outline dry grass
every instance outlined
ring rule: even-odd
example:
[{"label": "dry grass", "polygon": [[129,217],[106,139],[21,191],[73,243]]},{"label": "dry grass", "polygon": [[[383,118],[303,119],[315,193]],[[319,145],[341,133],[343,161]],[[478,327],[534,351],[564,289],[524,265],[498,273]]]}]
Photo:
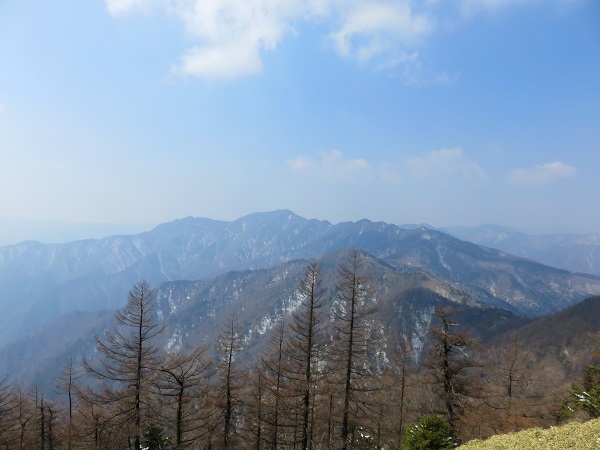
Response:
[{"label": "dry grass", "polygon": [[585,450],[600,449],[600,418],[583,423],[573,423],[562,426],[545,429],[534,428],[515,433],[494,436],[486,440],[473,440],[459,447],[462,450],[565,450],[569,449],[578,450]]}]

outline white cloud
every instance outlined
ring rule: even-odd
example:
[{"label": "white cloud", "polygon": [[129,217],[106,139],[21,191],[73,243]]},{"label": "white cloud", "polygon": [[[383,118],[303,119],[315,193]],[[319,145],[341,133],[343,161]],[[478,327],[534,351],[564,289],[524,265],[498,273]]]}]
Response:
[{"label": "white cloud", "polygon": [[484,170],[480,165],[465,158],[462,149],[458,148],[445,149],[435,150],[423,156],[407,158],[407,164],[410,175],[415,178],[428,180],[453,179],[458,178],[462,180],[478,181],[480,182],[487,181],[488,178]]},{"label": "white cloud", "polygon": [[291,23],[294,18],[302,16],[308,12],[302,0],[201,0],[179,1],[174,0],[171,5],[171,9],[182,21],[188,34],[199,42],[195,47],[185,52],[174,71],[180,74],[214,78],[230,79],[260,73],[263,67],[261,57],[263,52],[274,50],[284,36],[294,31]]},{"label": "white cloud", "polygon": [[291,170],[309,175],[313,175],[328,180],[352,179],[357,176],[370,176],[370,167],[367,161],[363,158],[349,159],[345,158],[340,150],[330,150],[332,151],[322,153],[319,159],[308,156],[301,156],[297,158],[287,160],[286,165]]},{"label": "white cloud", "polygon": [[[363,64],[371,63],[375,68],[397,69],[406,83],[413,84],[425,76],[427,82],[447,82],[453,79],[444,74],[436,76],[419,57],[419,46],[422,40],[437,31],[448,16],[459,16],[464,20],[480,13],[500,11],[507,8],[532,4],[542,4],[544,0],[458,0],[449,4],[438,0],[105,0],[109,13],[115,17],[138,9],[146,12],[159,9],[179,19],[194,42],[188,49],[183,51],[173,71],[182,75],[229,79],[260,73],[263,67],[262,58],[265,52],[273,51],[286,36],[297,33],[296,25],[318,19],[332,29],[327,34],[337,53]],[[555,5],[575,4],[585,0],[551,0]]]},{"label": "white cloud", "polygon": [[431,69],[429,65],[421,59],[417,51],[412,53],[401,53],[395,56],[389,58],[376,67],[380,70],[386,71],[399,78],[407,85],[453,84],[458,80],[458,75],[451,76],[444,72],[437,72]]},{"label": "white cloud", "polygon": [[577,170],[573,167],[558,161],[537,165],[529,169],[521,168],[517,168],[513,170],[507,175],[506,180],[509,184],[516,185],[528,185],[537,186],[549,184],[560,180],[573,177],[577,174]]},{"label": "white cloud", "polygon": [[331,34],[332,38],[339,53],[346,56],[352,56],[363,62],[371,59],[381,54],[391,52],[398,42],[410,42],[431,32],[434,27],[431,17],[424,13],[415,13],[412,7],[412,2],[405,1],[393,2],[368,1],[356,4],[342,12],[345,20],[340,30]]},{"label": "white cloud", "polygon": [[196,45],[184,52],[174,70],[177,74],[229,79],[262,72],[262,53],[274,50],[285,36],[296,32],[293,24],[318,17],[325,17],[340,25],[338,30],[330,34],[336,49],[341,54],[363,62],[369,61],[376,57],[389,54],[389,59],[399,61],[397,56],[406,53],[398,50],[397,42],[409,42],[431,31],[433,25],[426,13],[414,13],[411,0],[394,1],[308,0],[105,0],[109,13],[116,16],[136,10],[147,11],[159,7],[180,19],[190,37],[196,41]]},{"label": "white cloud", "polygon": [[313,158],[306,156],[301,156],[294,159],[290,159],[286,161],[286,165],[291,169],[297,171],[310,170],[315,167],[317,163]]},{"label": "white cloud", "polygon": [[234,79],[243,76],[260,73],[262,70],[262,63],[258,47],[254,42],[232,42],[214,45],[210,47],[196,47],[189,50],[182,56],[178,65],[173,68],[174,73],[185,75],[192,75],[201,76],[208,79]]}]

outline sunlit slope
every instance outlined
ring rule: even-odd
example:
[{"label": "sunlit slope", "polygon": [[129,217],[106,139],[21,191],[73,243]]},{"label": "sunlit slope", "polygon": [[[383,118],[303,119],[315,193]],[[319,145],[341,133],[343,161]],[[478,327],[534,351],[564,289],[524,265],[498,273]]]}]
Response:
[{"label": "sunlit slope", "polygon": [[570,449],[583,450],[600,449],[600,418],[583,423],[573,423],[558,427],[553,427],[549,429],[532,428],[521,432],[504,435],[498,435],[484,441],[476,440],[471,441],[458,448],[462,450],[556,450],[565,450]]}]

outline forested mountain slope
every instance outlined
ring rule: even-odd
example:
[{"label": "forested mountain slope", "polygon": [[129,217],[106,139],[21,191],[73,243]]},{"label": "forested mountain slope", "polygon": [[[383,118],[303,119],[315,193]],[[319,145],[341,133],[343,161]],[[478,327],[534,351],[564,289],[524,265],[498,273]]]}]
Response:
[{"label": "forested mountain slope", "polygon": [[186,280],[205,280],[231,271],[270,268],[298,259],[319,258],[336,251],[352,247],[362,249],[385,263],[404,271],[417,270],[431,275],[450,289],[458,290],[485,304],[528,316],[550,313],[600,292],[600,278],[559,270],[501,252],[459,240],[441,232],[427,228],[403,229],[393,225],[365,220],[332,225],[328,222],[303,219],[287,210],[267,213],[255,213],[230,222],[188,218],[161,225],[151,231],[131,236],[115,236],[103,239],[50,245],[28,242],[0,248],[0,306],[3,312],[0,322],[0,346],[31,332],[62,314],[74,311],[95,311],[118,308],[123,305],[125,293],[137,280],[146,279],[153,287],[167,281]]},{"label": "forested mountain slope", "polygon": [[[244,344],[242,359],[253,362],[258,358],[276,324],[283,319],[289,321],[299,302],[297,289],[308,260],[295,260],[267,269],[234,271],[206,280],[165,282],[155,288],[157,304],[156,319],[166,327],[158,345],[172,351],[188,350],[202,344],[213,346],[229,320],[234,316],[239,324]],[[401,342],[411,341],[417,357],[426,343],[435,307],[451,305],[461,309],[459,317],[466,327],[472,328],[475,334],[487,338],[520,325],[524,320],[508,311],[492,308],[463,292],[422,271],[398,269],[372,257],[367,257],[368,267],[366,271],[375,289],[373,297],[379,307],[372,326],[383,336],[390,353],[396,352]],[[83,356],[94,357],[94,336],[101,337],[113,320],[114,311],[66,313],[44,326],[34,333],[0,350],[0,368],[10,368],[11,374],[19,379],[46,384],[58,373],[60,366],[70,359],[80,360]],[[336,301],[336,275],[347,251],[338,251],[319,260],[324,276],[326,315],[332,317]]]}]

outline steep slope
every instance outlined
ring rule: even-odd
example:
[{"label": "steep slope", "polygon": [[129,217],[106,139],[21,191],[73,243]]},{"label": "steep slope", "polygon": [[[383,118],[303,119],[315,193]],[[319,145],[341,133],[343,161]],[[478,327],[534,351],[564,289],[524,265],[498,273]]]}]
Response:
[{"label": "steep slope", "polygon": [[[235,313],[243,330],[247,347],[251,347],[264,340],[260,337],[270,330],[275,322],[293,312],[298,306],[296,288],[306,266],[306,260],[295,260],[274,268],[251,271],[231,272],[209,281],[187,282],[178,281],[165,283],[159,287],[157,293],[161,317],[165,318],[171,333],[169,341],[176,346],[185,344],[185,336],[193,342],[215,340],[226,322]],[[377,297],[380,307],[378,320],[396,337],[400,333],[412,336],[415,340],[423,341],[435,305],[449,303],[476,308],[486,308],[483,304],[423,272],[407,272],[396,269],[375,258],[369,258],[368,273],[377,289]],[[336,270],[343,262],[345,250],[325,256],[321,261],[330,302],[334,302]],[[422,318],[423,326],[416,328],[417,316]]]},{"label": "steep slope", "polygon": [[385,260],[399,266],[405,265],[427,271],[436,277],[452,284],[489,305],[510,310],[518,314],[529,316],[548,314],[562,309],[588,296],[598,294],[597,287],[598,278],[581,274],[574,274],[501,252],[497,250],[459,240],[439,231],[422,228],[414,231],[401,241],[401,245],[396,252],[386,256]]},{"label": "steep slope", "polygon": [[568,376],[576,377],[581,374],[584,366],[592,361],[592,354],[598,344],[588,335],[600,332],[600,296],[590,298],[550,315],[536,318],[520,326],[496,335],[487,342],[491,345],[502,347],[508,342],[515,342],[528,343],[528,348],[536,355],[541,358],[547,358],[562,364]]},{"label": "steep slope", "polygon": [[65,314],[41,327],[34,333],[23,338],[16,340],[10,345],[0,349],[0,377],[8,376],[26,388],[36,385],[42,389],[46,389],[50,395],[55,385],[55,380],[60,373],[61,368],[72,359],[77,367],[83,355],[93,355],[95,346],[95,336],[103,336],[104,330],[113,325],[115,311],[104,311],[91,313],[74,312]]}]

